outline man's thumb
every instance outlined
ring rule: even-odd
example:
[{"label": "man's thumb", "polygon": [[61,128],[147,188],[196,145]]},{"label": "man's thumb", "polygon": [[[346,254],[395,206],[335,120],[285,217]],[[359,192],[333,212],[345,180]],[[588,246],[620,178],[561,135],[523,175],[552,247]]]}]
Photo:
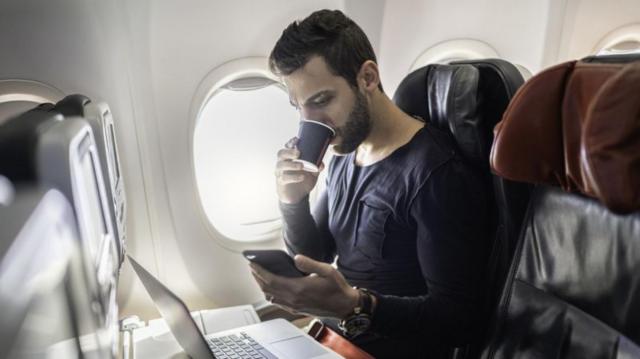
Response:
[{"label": "man's thumb", "polygon": [[295,263],[297,268],[304,272],[309,274],[314,273],[321,276],[330,276],[334,270],[332,266],[329,264],[317,261],[303,255],[298,254],[294,258]]}]

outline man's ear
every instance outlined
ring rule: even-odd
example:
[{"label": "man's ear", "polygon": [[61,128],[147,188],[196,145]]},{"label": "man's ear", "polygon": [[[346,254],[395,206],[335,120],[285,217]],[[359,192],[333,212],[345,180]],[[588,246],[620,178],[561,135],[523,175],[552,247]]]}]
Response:
[{"label": "man's ear", "polygon": [[360,88],[365,92],[370,93],[377,89],[379,85],[380,81],[379,72],[377,64],[374,61],[368,60],[362,64],[357,76],[357,81]]}]

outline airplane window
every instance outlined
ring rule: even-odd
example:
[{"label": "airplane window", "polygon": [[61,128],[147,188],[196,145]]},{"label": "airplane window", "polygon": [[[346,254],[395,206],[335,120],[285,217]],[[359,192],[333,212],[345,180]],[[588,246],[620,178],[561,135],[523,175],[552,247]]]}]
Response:
[{"label": "airplane window", "polygon": [[515,63],[515,66],[523,77],[525,81],[532,77],[532,73],[528,68],[523,65]]},{"label": "airplane window", "polygon": [[0,124],[5,120],[45,102],[56,102],[63,98],[64,94],[59,90],[45,84],[39,82],[28,80],[0,80]]},{"label": "airplane window", "polygon": [[297,133],[299,115],[295,109],[289,105],[288,95],[279,83],[265,77],[257,76],[235,80],[219,88],[206,100],[197,120],[193,140],[194,162],[197,186],[205,213],[215,230],[229,239],[246,242],[277,238],[280,233],[281,224],[275,187],[274,168],[277,152],[287,140]]},{"label": "airplane window", "polygon": [[616,55],[621,54],[640,53],[640,40],[628,40],[626,41],[622,41],[601,49],[596,55]]},{"label": "airplane window", "polygon": [[615,55],[636,53],[640,53],[640,23],[631,24],[618,28],[604,36],[594,47],[592,53],[598,55]]}]

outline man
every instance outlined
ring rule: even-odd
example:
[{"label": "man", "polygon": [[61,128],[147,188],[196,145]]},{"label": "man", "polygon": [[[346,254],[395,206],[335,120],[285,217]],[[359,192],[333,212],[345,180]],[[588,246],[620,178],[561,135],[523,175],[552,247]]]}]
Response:
[{"label": "man", "polygon": [[[319,175],[303,171],[300,163],[291,161],[299,156],[294,139],[279,153],[276,167],[277,189],[284,221],[285,242],[299,269],[313,275],[296,279],[279,277],[252,263],[253,275],[270,301],[291,309],[342,321],[341,329],[345,336],[376,357],[440,357],[451,347],[465,345],[474,333],[481,300],[488,234],[487,205],[482,177],[469,168],[456,152],[454,142],[448,134],[402,112],[383,92],[375,56],[367,37],[356,24],[339,11],[322,10],[286,27],[270,55],[270,67],[286,84],[291,102],[305,118],[323,122],[337,130],[332,144],[335,156],[328,167],[327,188],[311,212],[308,197]],[[330,264],[336,259],[337,269]]]}]

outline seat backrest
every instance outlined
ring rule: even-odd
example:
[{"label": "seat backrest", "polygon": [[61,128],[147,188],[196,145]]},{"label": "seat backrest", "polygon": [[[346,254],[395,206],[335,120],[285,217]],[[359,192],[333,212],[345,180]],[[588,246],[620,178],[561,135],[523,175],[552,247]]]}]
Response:
[{"label": "seat backrest", "polygon": [[487,59],[456,62],[449,65],[428,65],[411,73],[402,81],[392,99],[402,110],[410,115],[420,117],[430,124],[451,133],[463,158],[486,175],[486,189],[493,201],[491,205],[494,234],[487,271],[485,309],[487,318],[499,296],[501,286],[505,280],[530,192],[530,185],[502,179],[491,175],[489,165],[489,156],[493,138],[493,128],[500,120],[505,109],[518,88],[524,81],[514,64],[498,59]]},{"label": "seat backrest", "polygon": [[109,106],[103,102],[93,102],[88,97],[76,94],[67,96],[56,104],[53,110],[58,112],[67,117],[83,117],[90,125],[94,135],[95,144],[99,154],[102,172],[108,199],[110,203],[109,208],[112,225],[117,239],[116,243],[120,266],[124,258],[124,251],[126,239],[126,202],[124,184],[115,134],[115,126]]},{"label": "seat backrest", "polygon": [[[110,343],[101,343],[100,325],[93,311],[91,300],[86,294],[88,289],[79,248],[78,234],[72,208],[62,194],[54,189],[44,191],[32,185],[20,185],[11,204],[0,207],[0,258],[0,302],[2,306],[2,319],[0,323],[0,358],[46,357],[108,357],[110,353]],[[95,343],[90,346],[80,344],[80,336],[84,342]]]},{"label": "seat backrest", "polygon": [[623,358],[640,357],[640,220],[640,109],[636,94],[640,93],[640,63],[607,59],[599,63],[593,59],[564,63],[545,70],[532,78],[518,91],[497,128],[490,162],[494,171],[505,178],[536,184],[527,212],[508,279],[496,312],[496,325],[483,352],[483,358],[539,357],[544,358]]},{"label": "seat backrest", "polygon": [[63,120],[63,116],[54,112],[50,112],[54,105],[46,103],[38,106],[30,110],[8,120],[0,124],[0,173],[10,180],[16,183],[33,182],[37,182],[38,178],[35,157],[36,145],[39,133],[43,132],[54,123]]},{"label": "seat backrest", "polygon": [[53,105],[43,105],[33,110],[11,119],[0,125],[0,149],[11,149],[11,156],[0,156],[0,172],[15,182],[37,183],[43,189],[55,188],[59,190],[72,205],[77,219],[80,242],[86,272],[90,282],[88,295],[93,297],[99,305],[101,324],[115,345],[117,345],[118,331],[117,321],[118,311],[116,300],[117,276],[119,268],[115,236],[109,210],[110,201],[107,196],[96,146],[91,128],[85,120],[79,117],[65,118],[53,109]]},{"label": "seat backrest", "polygon": [[78,222],[85,255],[92,260],[92,264],[98,282],[99,296],[103,311],[104,324],[115,346],[118,335],[118,309],[116,301],[117,280],[119,271],[119,260],[114,231],[109,209],[111,203],[108,198],[101,169],[100,160],[91,128],[83,118],[71,117],[53,125],[38,137],[36,157],[39,176],[43,185],[59,189],[72,201]]}]

